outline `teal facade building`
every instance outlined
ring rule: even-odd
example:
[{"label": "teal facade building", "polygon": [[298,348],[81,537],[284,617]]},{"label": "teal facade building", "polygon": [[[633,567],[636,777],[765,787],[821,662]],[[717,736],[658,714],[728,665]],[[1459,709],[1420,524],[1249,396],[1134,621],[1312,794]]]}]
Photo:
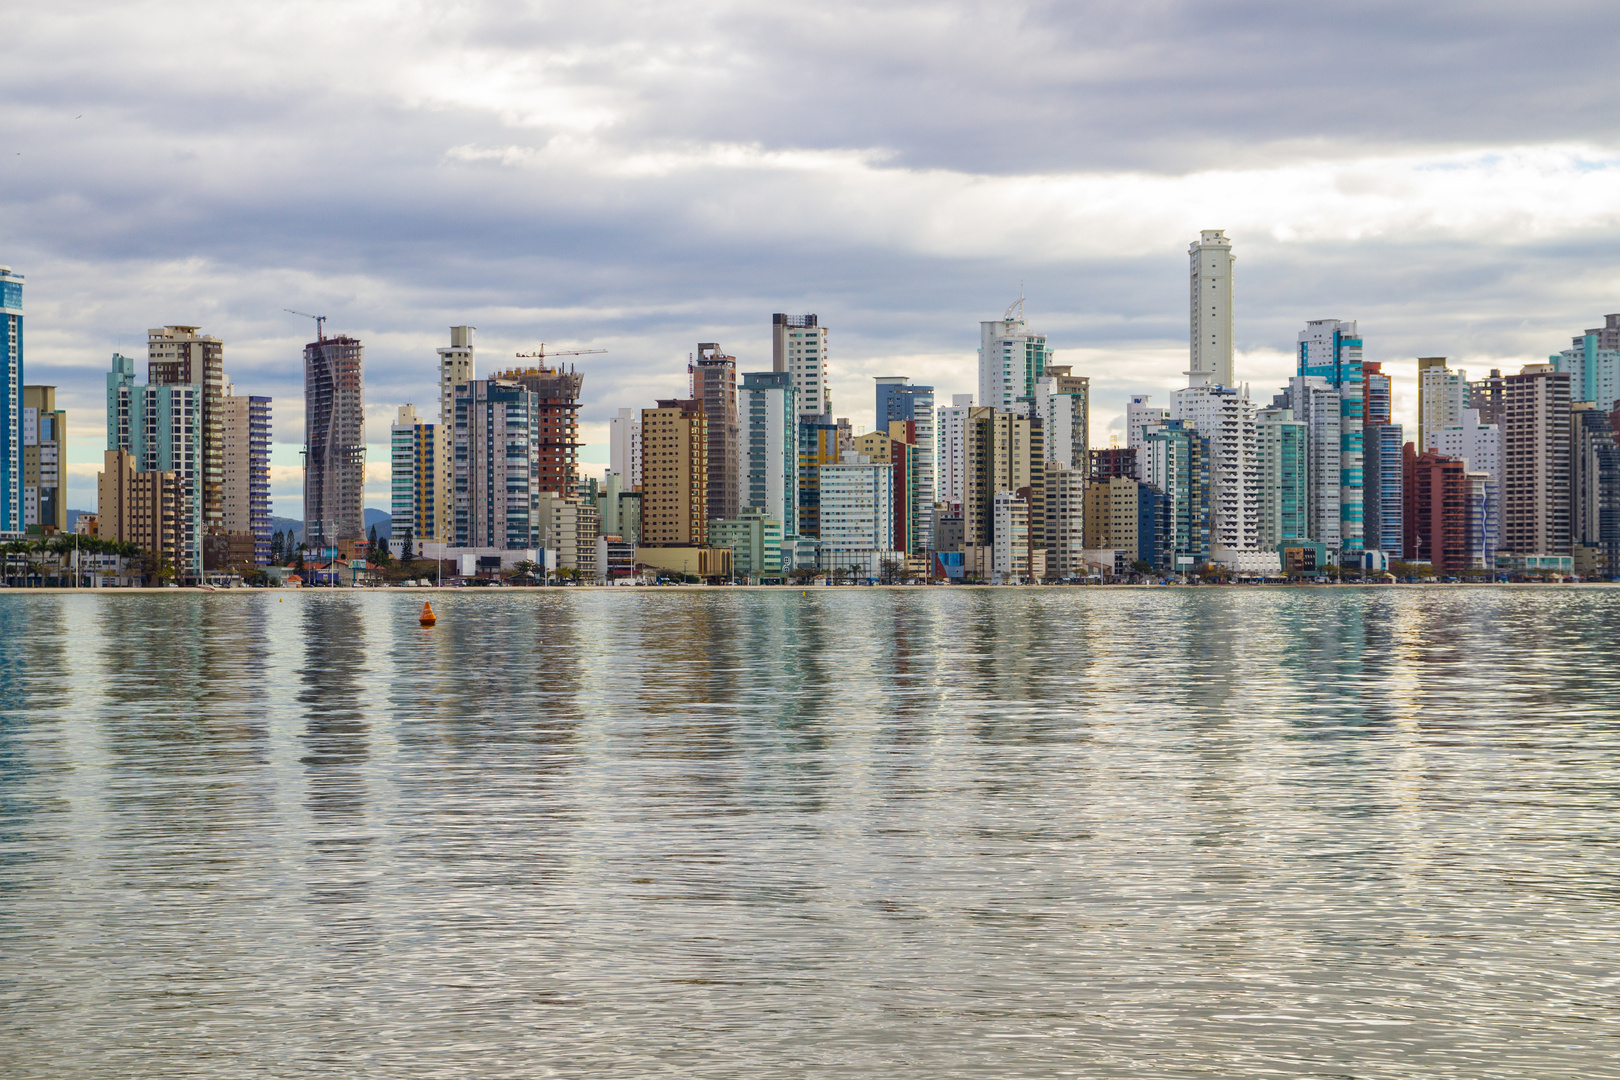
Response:
[{"label": "teal facade building", "polygon": [[1321,378],[1338,391],[1340,402],[1340,527],[1339,550],[1353,555],[1364,549],[1365,495],[1363,427],[1366,421],[1366,385],[1362,367],[1363,343],[1355,322],[1326,319],[1310,321],[1298,337],[1298,376]]}]

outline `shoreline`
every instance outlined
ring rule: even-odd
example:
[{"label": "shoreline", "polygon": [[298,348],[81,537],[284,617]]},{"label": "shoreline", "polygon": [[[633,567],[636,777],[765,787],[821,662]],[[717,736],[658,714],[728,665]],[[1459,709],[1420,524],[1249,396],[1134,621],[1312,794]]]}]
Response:
[{"label": "shoreline", "polygon": [[1298,583],[1263,585],[1215,584],[1180,584],[1016,585],[966,584],[943,586],[891,585],[792,586],[784,585],[727,585],[617,586],[595,585],[494,587],[490,586],[411,586],[266,588],[124,587],[81,588],[63,587],[0,587],[0,597],[11,595],[226,595],[237,596],[357,593],[417,593],[431,595],[451,593],[546,594],[580,592],[641,593],[750,591],[781,592],[903,591],[907,592],[988,590],[1009,591],[1188,590],[1239,590],[1254,591],[1361,589],[1386,590],[1435,589],[1620,587],[1620,583],[1601,581],[1574,582],[1494,582]]}]

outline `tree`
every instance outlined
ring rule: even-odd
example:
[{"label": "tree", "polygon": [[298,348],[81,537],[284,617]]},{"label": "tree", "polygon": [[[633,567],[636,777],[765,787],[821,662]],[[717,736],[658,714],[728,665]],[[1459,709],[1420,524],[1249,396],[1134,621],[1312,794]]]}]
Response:
[{"label": "tree", "polygon": [[798,583],[803,584],[807,583],[815,578],[817,573],[814,569],[806,568],[794,568],[788,575]]},{"label": "tree", "polygon": [[376,526],[374,523],[370,529],[368,542],[370,550],[374,552],[378,547],[378,535]]},{"label": "tree", "polygon": [[901,563],[892,559],[883,559],[880,564],[880,578],[884,584],[892,583],[899,573],[902,567]]},{"label": "tree", "polygon": [[401,564],[411,562],[415,557],[412,549],[413,531],[411,527],[407,526],[404,531],[400,560]]}]

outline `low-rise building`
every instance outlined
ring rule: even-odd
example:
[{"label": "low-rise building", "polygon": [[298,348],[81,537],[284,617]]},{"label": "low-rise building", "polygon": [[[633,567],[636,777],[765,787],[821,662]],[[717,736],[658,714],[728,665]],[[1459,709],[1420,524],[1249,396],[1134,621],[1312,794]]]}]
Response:
[{"label": "low-rise building", "polygon": [[734,573],[739,580],[754,584],[780,583],[793,567],[783,568],[783,524],[780,519],[768,515],[760,507],[747,507],[734,519],[716,519],[709,523],[710,539],[712,546],[732,549]]}]

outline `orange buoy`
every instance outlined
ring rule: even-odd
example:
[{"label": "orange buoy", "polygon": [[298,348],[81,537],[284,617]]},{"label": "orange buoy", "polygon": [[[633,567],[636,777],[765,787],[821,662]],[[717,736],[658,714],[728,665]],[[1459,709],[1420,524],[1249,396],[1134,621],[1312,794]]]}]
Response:
[{"label": "orange buoy", "polygon": [[424,603],[419,620],[421,626],[426,627],[433,627],[436,623],[436,617],[429,601]]}]

